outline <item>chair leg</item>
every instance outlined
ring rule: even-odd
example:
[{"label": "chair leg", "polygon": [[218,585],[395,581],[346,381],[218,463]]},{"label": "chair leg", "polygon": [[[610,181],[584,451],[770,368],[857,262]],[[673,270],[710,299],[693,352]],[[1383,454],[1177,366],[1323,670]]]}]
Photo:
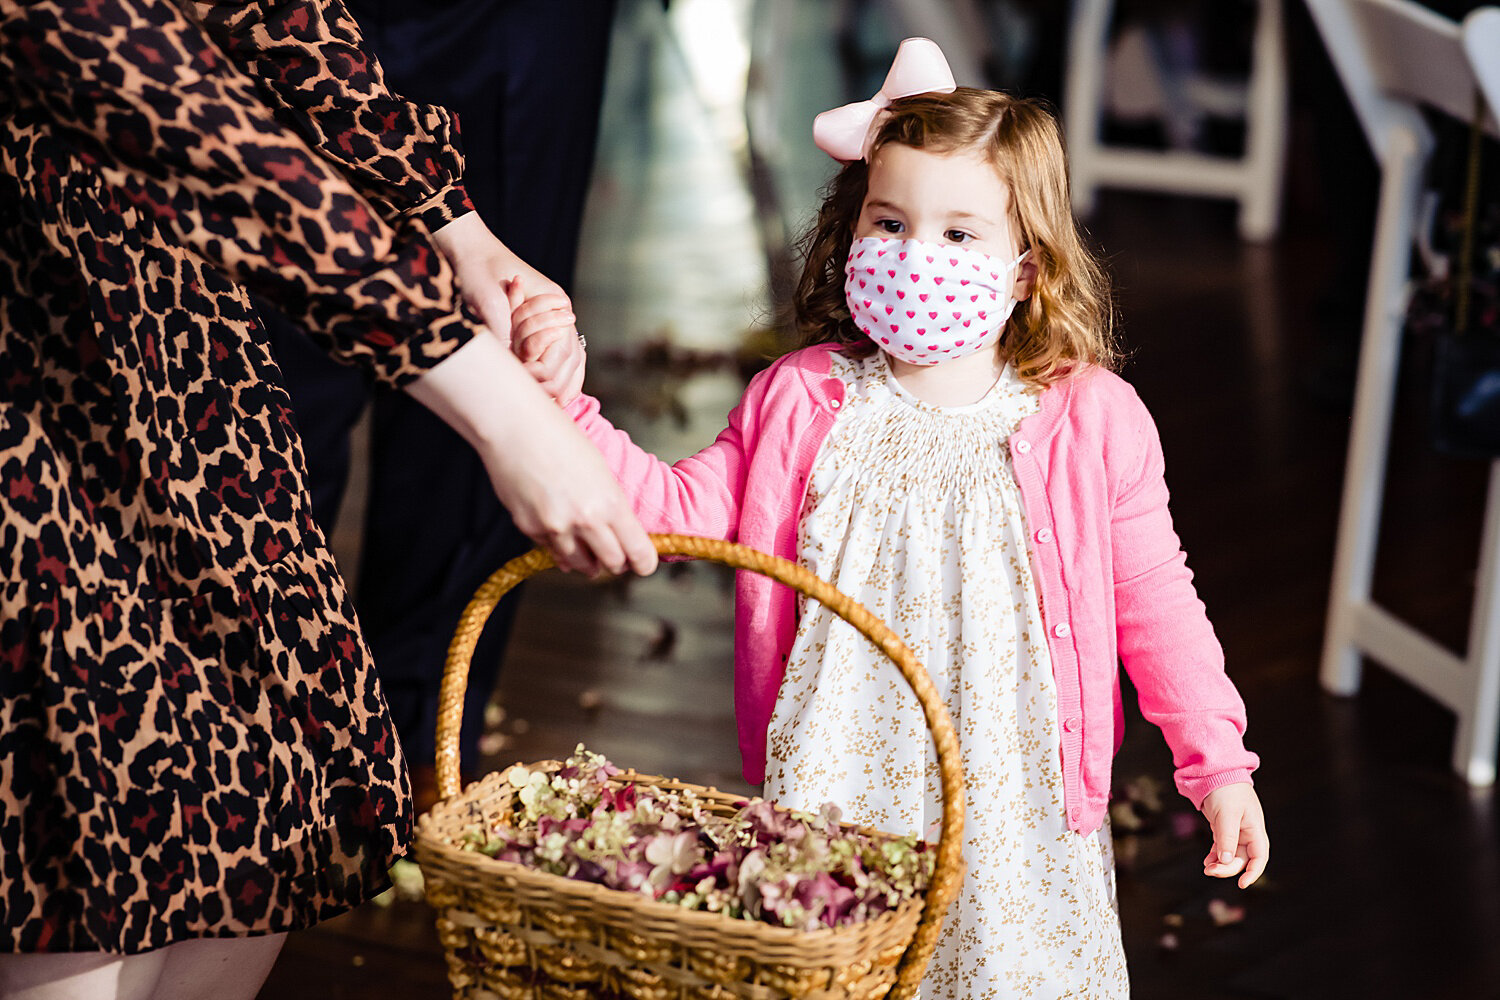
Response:
[{"label": "chair leg", "polygon": [[1252,47],[1252,61],[1246,122],[1245,172],[1239,220],[1240,235],[1244,240],[1256,242],[1272,239],[1278,230],[1287,124],[1287,75],[1282,1],[1278,0],[1261,0]]},{"label": "chair leg", "polygon": [[1455,769],[1474,787],[1488,787],[1496,781],[1497,742],[1500,738],[1500,460],[1492,464],[1485,520],[1482,535],[1474,605],[1471,619],[1467,661],[1474,674],[1474,693],[1471,706],[1459,707],[1453,761]]},{"label": "chair leg", "polygon": [[1071,197],[1074,212],[1081,217],[1089,215],[1093,210],[1098,182],[1096,165],[1098,147],[1104,64],[1106,60],[1107,38],[1113,7],[1113,0],[1073,0],[1069,34],[1065,91],[1065,120],[1069,162]]},{"label": "chair leg", "polygon": [[1345,476],[1321,674],[1323,687],[1334,694],[1351,695],[1360,685],[1360,655],[1354,633],[1353,612],[1370,598],[1405,304],[1404,293],[1422,174],[1429,150],[1423,138],[1402,125],[1392,129],[1387,143],[1367,296],[1356,395]]}]

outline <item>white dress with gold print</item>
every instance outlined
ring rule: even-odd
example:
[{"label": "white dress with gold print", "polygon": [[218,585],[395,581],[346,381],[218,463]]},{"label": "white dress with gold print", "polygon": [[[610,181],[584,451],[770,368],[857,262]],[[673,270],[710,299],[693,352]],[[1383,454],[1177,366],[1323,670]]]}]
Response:
[{"label": "white dress with gold print", "polygon": [[[846,404],[814,463],[800,529],[800,561],[887,621],[927,666],[955,722],[967,778],[963,888],[950,911],[921,994],[931,1000],[1074,997],[1102,1000],[1129,996],[1107,827],[1086,837],[1069,831],[1065,816],[1054,681],[1029,560],[1025,521],[1005,441],[1021,420],[1038,409],[1038,398],[1007,368],[993,389],[976,404],[944,408],[918,401],[892,378],[883,353],[861,361],[833,354],[833,374],[847,384]],[[848,820],[883,830],[935,838],[941,811],[935,751],[915,699],[895,667],[872,644],[816,602],[806,602],[768,732],[767,797],[799,809],[836,801]]]}]

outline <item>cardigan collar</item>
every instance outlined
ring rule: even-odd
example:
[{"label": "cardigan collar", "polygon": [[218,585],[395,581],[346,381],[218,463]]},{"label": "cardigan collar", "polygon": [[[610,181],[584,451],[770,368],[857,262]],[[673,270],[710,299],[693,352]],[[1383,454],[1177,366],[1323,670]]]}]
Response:
[{"label": "cardigan collar", "polygon": [[[1087,365],[1078,374],[1066,377],[1054,383],[1041,395],[1039,411],[1022,420],[1016,432],[1038,443],[1048,441],[1059,429],[1067,412],[1076,380],[1095,374],[1096,366]],[[798,373],[809,393],[815,398],[843,398],[843,384],[829,378],[832,369],[831,354],[842,349],[842,345],[835,343],[823,343],[798,353],[795,360]]]}]

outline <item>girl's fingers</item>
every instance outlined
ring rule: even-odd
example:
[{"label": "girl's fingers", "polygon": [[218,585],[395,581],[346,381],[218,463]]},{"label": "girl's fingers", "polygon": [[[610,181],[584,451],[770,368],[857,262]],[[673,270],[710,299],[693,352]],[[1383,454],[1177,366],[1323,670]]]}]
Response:
[{"label": "girl's fingers", "polygon": [[1237,855],[1231,862],[1225,863],[1213,861],[1205,861],[1204,868],[1204,874],[1209,877],[1222,878],[1232,877],[1239,874],[1245,866],[1247,860],[1242,856]]},{"label": "girl's fingers", "polygon": [[516,302],[515,309],[522,311],[532,310],[543,311],[560,308],[566,310],[571,309],[571,302],[568,296],[560,292],[553,291],[539,293],[529,296],[522,295]]},{"label": "girl's fingers", "polygon": [[565,407],[580,394],[584,379],[585,367],[581,353],[568,355],[557,366],[551,363],[550,353],[543,362],[524,363],[523,367],[554,401]]},{"label": "girl's fingers", "polygon": [[539,360],[549,349],[558,344],[576,343],[578,334],[574,325],[575,320],[571,313],[544,316],[515,325],[512,337],[513,350],[523,362]]},{"label": "girl's fingers", "polygon": [[573,311],[571,302],[566,296],[559,294],[541,294],[512,303],[511,321],[513,325],[518,324],[548,313],[565,313],[571,315]]},{"label": "girl's fingers", "polygon": [[520,280],[514,276],[507,279],[503,279],[503,283],[508,310],[513,318],[516,310],[525,302]]},{"label": "girl's fingers", "polygon": [[555,309],[529,313],[522,317],[519,310],[511,316],[512,340],[519,341],[535,333],[544,331],[550,328],[559,328],[566,329],[576,337],[576,315],[569,309]]},{"label": "girl's fingers", "polygon": [[1249,840],[1246,846],[1247,862],[1246,869],[1238,883],[1240,888],[1246,888],[1258,880],[1265,870],[1269,859],[1269,842],[1263,832]]},{"label": "girl's fingers", "polygon": [[1220,866],[1226,866],[1234,863],[1239,845],[1239,836],[1242,817],[1242,810],[1223,807],[1216,813],[1211,822],[1213,838],[1213,849],[1209,860]]}]

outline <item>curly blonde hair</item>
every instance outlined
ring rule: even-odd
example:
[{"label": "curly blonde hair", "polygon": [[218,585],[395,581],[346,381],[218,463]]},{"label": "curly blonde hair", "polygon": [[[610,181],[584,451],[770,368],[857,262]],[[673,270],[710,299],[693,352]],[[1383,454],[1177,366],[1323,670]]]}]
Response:
[{"label": "curly blonde hair", "polygon": [[[937,152],[982,149],[1010,193],[1011,220],[1037,271],[1030,296],[1016,306],[1000,348],[1023,380],[1042,388],[1089,364],[1113,369],[1118,363],[1109,280],[1086,245],[1071,212],[1064,147],[1056,120],[1043,103],[998,92],[961,87],[950,94],[926,94],[894,101],[870,145],[869,160],[891,142]],[[844,292],[844,267],[867,190],[869,167],[865,160],[848,163],[828,184],[817,219],[800,240],[797,247],[805,263],[793,301],[794,319],[804,345],[837,341],[857,354],[871,354],[876,347],[851,320]]]}]

